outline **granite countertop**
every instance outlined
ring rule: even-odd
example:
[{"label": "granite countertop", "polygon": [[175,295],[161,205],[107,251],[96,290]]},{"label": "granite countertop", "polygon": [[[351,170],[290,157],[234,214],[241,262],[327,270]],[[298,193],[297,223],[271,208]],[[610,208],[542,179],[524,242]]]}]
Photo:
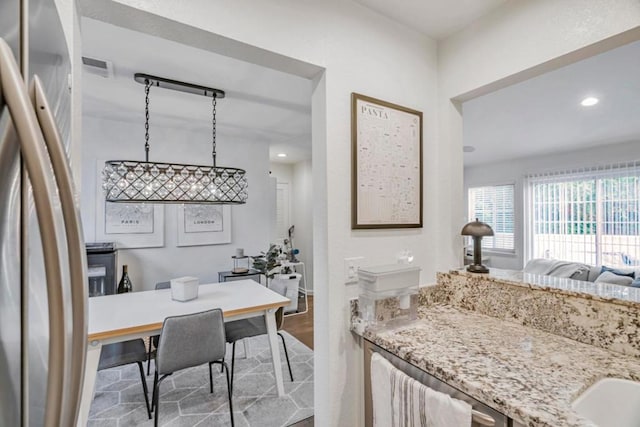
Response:
[{"label": "granite countertop", "polygon": [[571,402],[596,381],[605,377],[615,377],[640,381],[640,359],[623,355],[535,329],[472,312],[460,310],[443,304],[419,307],[419,319],[401,326],[373,331],[366,329],[362,336],[462,391],[527,426],[594,426],[571,410]]},{"label": "granite countertop", "polygon": [[492,268],[488,274],[469,273],[464,269],[450,271],[449,273],[474,278],[482,277],[484,279],[507,282],[513,285],[531,288],[539,288],[547,291],[584,298],[588,296],[592,299],[636,308],[640,308],[640,288],[606,283],[599,283],[575,280],[567,278],[528,273],[512,270],[505,270]]}]

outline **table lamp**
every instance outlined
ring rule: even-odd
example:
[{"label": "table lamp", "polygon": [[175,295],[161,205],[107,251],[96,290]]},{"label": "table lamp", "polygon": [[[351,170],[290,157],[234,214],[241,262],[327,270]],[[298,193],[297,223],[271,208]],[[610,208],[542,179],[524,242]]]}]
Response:
[{"label": "table lamp", "polygon": [[476,217],[476,220],[468,223],[464,226],[461,232],[461,235],[466,236],[472,236],[474,244],[473,263],[467,267],[467,271],[475,273],[488,273],[489,270],[486,266],[482,265],[482,260],[481,247],[482,237],[487,236],[494,236],[494,231],[488,224],[481,222]]}]

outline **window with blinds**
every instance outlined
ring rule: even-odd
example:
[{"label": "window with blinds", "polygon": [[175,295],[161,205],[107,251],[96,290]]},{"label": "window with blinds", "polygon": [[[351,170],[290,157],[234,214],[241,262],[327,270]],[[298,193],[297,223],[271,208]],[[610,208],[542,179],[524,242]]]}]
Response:
[{"label": "window with blinds", "polygon": [[530,252],[527,258],[552,258],[595,265],[621,266],[640,266],[640,161],[594,168],[528,176],[528,223],[527,242]]},{"label": "window with blinds", "polygon": [[515,248],[514,243],[514,184],[504,185],[490,186],[470,188],[468,193],[469,199],[469,219],[472,220],[476,218],[490,225],[494,231],[494,237],[484,237],[482,241],[482,247],[491,250],[513,252]]}]

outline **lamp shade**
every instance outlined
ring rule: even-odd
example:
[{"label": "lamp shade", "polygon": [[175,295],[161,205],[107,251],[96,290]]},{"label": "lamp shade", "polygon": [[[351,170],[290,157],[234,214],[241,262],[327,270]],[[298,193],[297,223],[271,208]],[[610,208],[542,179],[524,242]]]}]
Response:
[{"label": "lamp shade", "polygon": [[476,220],[468,223],[464,226],[461,232],[461,235],[466,236],[482,237],[487,236],[494,236],[494,231],[487,223],[481,222],[476,218]]}]

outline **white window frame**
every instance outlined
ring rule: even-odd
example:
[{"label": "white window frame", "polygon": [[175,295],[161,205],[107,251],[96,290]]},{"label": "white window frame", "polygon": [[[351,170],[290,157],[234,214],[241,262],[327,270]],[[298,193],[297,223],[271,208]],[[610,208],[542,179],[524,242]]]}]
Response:
[{"label": "white window frame", "polygon": [[[472,191],[483,188],[500,187],[511,187],[512,191],[512,198],[511,202],[513,207],[512,214],[512,222],[511,226],[513,231],[512,244],[512,248],[500,248],[493,246],[486,246],[485,242],[487,242],[488,238],[483,238],[482,250],[486,253],[490,253],[510,255],[515,255],[517,246],[517,214],[518,210],[516,192],[517,187],[515,182],[501,182],[501,183],[473,186],[468,187],[467,192],[467,209],[469,222],[475,220],[475,210],[473,206],[473,200]],[[468,247],[472,245],[470,237],[464,247]],[[490,222],[487,223],[496,231],[494,225]]]},{"label": "white window frame", "polygon": [[[604,222],[602,218],[604,205],[601,183],[603,179],[627,176],[638,176],[640,162],[628,162],[628,163],[589,167],[571,170],[551,172],[527,176],[525,182],[525,262],[541,256],[534,251],[535,226],[534,209],[534,185],[542,183],[564,183],[576,181],[595,181],[596,232],[593,236],[594,243],[593,248],[595,252],[595,265],[603,264],[623,268],[636,268],[632,266],[617,264],[603,257],[609,253],[606,249],[612,245],[602,245],[603,236],[611,236],[611,234],[605,233],[602,229]],[[560,259],[563,255],[552,254],[553,257]],[[583,261],[590,264],[594,262]],[[628,170],[630,175],[625,175]]]}]

